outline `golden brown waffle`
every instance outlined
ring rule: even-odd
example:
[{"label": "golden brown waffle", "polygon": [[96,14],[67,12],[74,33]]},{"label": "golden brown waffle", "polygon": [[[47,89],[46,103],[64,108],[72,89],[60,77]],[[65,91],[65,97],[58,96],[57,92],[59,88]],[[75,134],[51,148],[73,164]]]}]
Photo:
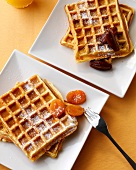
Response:
[{"label": "golden brown waffle", "polygon": [[130,26],[135,12],[133,8],[124,4],[120,4],[120,8],[121,12],[125,17],[128,27]]},{"label": "golden brown waffle", "polygon": [[8,135],[7,130],[6,132],[6,128],[5,130],[4,128],[1,121],[0,122],[0,141],[7,142],[12,142]]},{"label": "golden brown waffle", "polygon": [[56,158],[57,157],[59,152],[62,148],[63,140],[60,141],[52,146],[51,147],[48,151],[47,150],[45,154],[53,158]]},{"label": "golden brown waffle", "polygon": [[[45,79],[43,80],[46,85],[56,97],[57,98],[61,99],[63,102],[63,98],[61,94],[58,90],[52,83]],[[8,132],[7,132],[5,128],[4,130],[4,128],[1,121],[0,122],[0,141],[7,142],[12,142],[10,138],[8,136]]]},{"label": "golden brown waffle", "polygon": [[69,26],[68,28],[65,35],[63,37],[60,42],[60,44],[65,46],[69,48],[72,48],[73,50],[74,46],[74,38],[71,32],[70,27]]},{"label": "golden brown waffle", "polygon": [[[70,26],[71,31],[74,38],[74,48],[75,58],[77,62],[81,62],[88,61],[96,59],[96,60],[109,57],[115,58],[118,57],[123,57],[127,55],[132,52],[133,49],[132,44],[127,31],[127,27],[123,16],[120,11],[119,5],[117,0],[85,0],[87,1],[76,2],[78,3],[69,4],[65,6],[65,10],[67,14],[69,20]],[[115,51],[106,44],[103,45],[100,41],[101,37],[108,28],[113,28],[111,27],[116,27],[117,29],[117,36],[116,40],[119,45],[119,50]]]},{"label": "golden brown waffle", "polygon": [[[125,19],[128,27],[129,27],[132,21],[134,14],[134,10],[133,8],[128,6],[124,4],[120,4],[120,6],[119,4],[121,12],[125,17]],[[66,33],[63,38],[62,38],[60,42],[61,44],[62,45],[63,45],[69,48],[74,48],[74,38],[71,32],[70,27],[69,27]]]},{"label": "golden brown waffle", "polygon": [[[51,147],[50,149],[45,152],[45,154],[53,158],[55,158],[59,155],[58,154],[62,147],[63,140],[60,141],[52,146]],[[12,140],[9,136],[7,130],[6,132],[6,128],[5,130],[2,124],[3,123],[0,123],[0,141],[7,142],[12,142]]]},{"label": "golden brown waffle", "polygon": [[52,114],[48,110],[49,105],[56,97],[40,78],[37,74],[31,77],[31,78],[24,82],[16,84],[16,86],[6,93],[0,97],[0,119],[4,128],[8,133],[9,138],[11,139],[13,143],[17,145],[26,155],[31,161],[35,161],[54,145],[56,143],[63,139],[67,136],[74,132],[77,128],[78,123],[75,117],[71,117],[70,115],[64,115],[60,118],[54,118]]},{"label": "golden brown waffle", "polygon": [[[59,152],[62,147],[62,144],[63,140],[61,140],[61,141],[53,145],[49,150],[45,152],[45,154],[53,158],[56,158]],[[7,131],[4,128],[1,121],[0,122],[0,141],[7,142],[12,142],[12,141],[9,136]],[[55,86],[50,82],[45,79],[43,80],[44,82],[56,97],[62,100],[63,100],[63,98],[61,94]]]}]

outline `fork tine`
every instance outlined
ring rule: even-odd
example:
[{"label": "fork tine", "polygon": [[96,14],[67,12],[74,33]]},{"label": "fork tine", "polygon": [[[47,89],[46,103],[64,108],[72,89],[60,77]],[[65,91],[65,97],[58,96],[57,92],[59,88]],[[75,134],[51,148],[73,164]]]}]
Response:
[{"label": "fork tine", "polygon": [[84,114],[89,122],[92,123],[93,120],[92,119],[87,113],[86,115],[86,111]]},{"label": "fork tine", "polygon": [[89,107],[88,106],[88,110],[94,115],[98,114],[94,111]]},{"label": "fork tine", "polygon": [[97,116],[97,115],[89,106],[87,110],[86,108],[86,114],[91,118],[96,118]]},{"label": "fork tine", "polygon": [[86,109],[85,116],[89,118],[87,119],[91,119],[92,122],[94,120],[92,118],[94,117],[91,116],[89,111],[87,110]]},{"label": "fork tine", "polygon": [[98,114],[91,110],[92,109],[88,107],[88,110],[87,108],[84,114],[89,122],[90,122],[92,126],[96,128],[97,127],[99,123],[100,117]]}]

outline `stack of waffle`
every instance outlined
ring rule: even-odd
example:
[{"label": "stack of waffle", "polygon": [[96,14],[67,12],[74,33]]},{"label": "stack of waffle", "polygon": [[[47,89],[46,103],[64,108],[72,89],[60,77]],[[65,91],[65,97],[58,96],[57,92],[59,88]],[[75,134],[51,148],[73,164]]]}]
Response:
[{"label": "stack of waffle", "polygon": [[50,83],[46,80],[43,81],[38,75],[34,75],[24,82],[18,83],[11,90],[4,94],[0,98],[0,140],[7,142],[12,142],[22,150],[25,154],[31,161],[35,161],[45,153],[53,158],[56,157],[62,145],[62,142],[66,136],[68,136],[74,132],[77,128],[78,123],[75,117],[71,117],[70,115],[65,114],[59,118],[54,117],[48,110],[50,104],[54,99],[58,98],[63,100],[62,96],[56,88]]},{"label": "stack of waffle", "polygon": [[[62,38],[61,43],[63,45],[74,49],[75,59],[77,63],[82,62],[94,60],[99,60],[103,59],[112,58],[124,57],[130,54],[133,50],[133,46],[128,33],[128,26],[130,26],[134,13],[134,9],[126,5],[119,4],[117,0],[83,0],[78,2],[66,5],[65,10],[68,17],[69,23],[69,27],[64,37]],[[102,43],[102,38],[107,30],[111,29],[116,27],[116,34],[111,35],[119,49],[114,50],[113,45],[106,42]]]}]

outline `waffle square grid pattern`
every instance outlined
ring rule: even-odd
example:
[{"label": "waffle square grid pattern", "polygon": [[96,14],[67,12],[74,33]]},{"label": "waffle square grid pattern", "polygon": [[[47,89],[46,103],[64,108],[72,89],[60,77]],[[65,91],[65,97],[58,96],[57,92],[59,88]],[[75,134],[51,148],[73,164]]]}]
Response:
[{"label": "waffle square grid pattern", "polygon": [[54,144],[58,142],[65,137],[73,132],[77,127],[77,123],[76,118],[72,117],[68,115],[65,115],[61,118],[55,118],[49,113],[48,108],[49,104],[56,98],[55,96],[40,78],[39,76],[35,75],[25,82],[17,83],[15,87],[8,92],[1,96],[0,103],[0,119],[3,125],[7,130],[12,141],[27,155],[29,159],[33,161],[37,159],[41,156]]},{"label": "waffle square grid pattern", "polygon": [[[129,27],[132,21],[134,14],[134,10],[133,8],[123,4],[119,4],[122,15],[126,16],[125,17],[125,20],[128,28],[127,28],[129,31]],[[61,40],[61,45],[63,45],[69,48],[72,48],[73,50],[74,46],[74,38],[71,32],[71,30],[69,26],[68,29],[66,33],[62,39]]]},{"label": "waffle square grid pattern", "polygon": [[[74,37],[75,47],[74,45],[75,53],[75,58],[77,62],[87,61],[91,59],[97,59],[106,58],[110,56],[115,57],[120,57],[130,53],[130,44],[126,29],[124,25],[117,0],[89,0],[85,1],[81,1],[76,3],[66,5],[65,10],[68,16],[71,28],[71,31]],[[103,33],[110,27],[116,27],[118,31],[117,32],[117,41],[119,45],[120,50],[116,52],[106,44],[101,44],[100,39]]]}]

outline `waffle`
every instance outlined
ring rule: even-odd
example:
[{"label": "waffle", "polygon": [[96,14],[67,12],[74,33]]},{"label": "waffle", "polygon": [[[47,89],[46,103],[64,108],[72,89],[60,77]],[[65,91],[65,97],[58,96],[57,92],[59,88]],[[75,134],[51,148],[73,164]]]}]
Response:
[{"label": "waffle", "polygon": [[[127,27],[124,17],[121,13],[120,10],[119,5],[117,0],[84,0],[86,1],[82,1],[75,3],[66,5],[65,10],[69,20],[70,26],[71,31],[74,38],[74,47],[75,59],[77,62],[81,62],[93,60],[98,60],[104,58],[110,57],[114,58],[119,57],[124,57],[131,53],[133,51],[133,47],[130,39],[128,34]],[[112,27],[116,27],[117,31],[116,40],[119,46],[119,50],[115,51],[106,44],[101,44],[100,40],[102,36],[107,29]]]},{"label": "waffle", "polygon": [[[134,10],[133,8],[123,4],[118,5],[120,6],[121,13],[125,16],[125,20],[127,25],[128,31],[129,29],[129,25],[130,27],[134,14]],[[69,27],[66,33],[63,38],[62,38],[60,42],[62,46],[63,45],[67,47],[70,48],[72,48],[73,50],[74,46],[74,38],[71,32],[70,27]]]},{"label": "waffle", "polygon": [[[58,154],[62,147],[63,140],[60,141],[52,146],[51,147],[50,149],[45,152],[45,154],[53,158],[55,158],[59,155]],[[3,127],[1,123],[0,126],[0,141],[7,142],[12,142],[12,140],[9,136],[8,134]]]},{"label": "waffle", "polygon": [[53,158],[56,158],[57,157],[59,152],[62,148],[63,140],[60,141],[52,146],[51,147],[48,151],[47,150],[45,154]]},{"label": "waffle", "polygon": [[[46,85],[56,97],[57,98],[61,99],[63,102],[63,98],[61,94],[58,90],[52,83],[45,79],[43,80]],[[1,120],[0,122],[0,141],[9,142],[11,142],[11,140],[8,136],[8,132],[6,130],[3,126]],[[2,107],[1,105],[0,107]],[[1,102],[2,104],[2,101]]]},{"label": "waffle", "polygon": [[[45,152],[45,154],[51,157],[51,158],[55,158],[59,155],[58,154],[62,147],[63,140],[60,141],[52,146],[51,147],[50,149]],[[2,123],[0,123],[0,141],[5,142],[12,142],[12,140],[9,136],[8,133],[3,127]]]},{"label": "waffle", "polygon": [[[47,151],[46,152],[45,154],[53,158],[56,158],[58,154],[58,153],[62,147],[62,144],[63,140],[61,140],[61,141],[55,144]],[[0,122],[0,141],[7,142],[12,142],[12,141],[9,136],[7,131],[6,130],[3,126],[1,120]],[[56,89],[54,85],[50,82],[45,79],[44,81],[45,83],[52,92],[53,93],[54,93],[56,97],[62,100],[63,100],[63,98],[61,94],[58,90],[59,89]]]},{"label": "waffle", "polygon": [[130,26],[135,12],[133,8],[128,6],[124,4],[120,4],[120,8],[121,12],[125,17],[125,19],[127,23],[128,27]]},{"label": "waffle", "polygon": [[40,157],[47,151],[55,144],[63,139],[67,136],[74,132],[77,128],[78,123],[75,117],[71,117],[70,115],[64,115],[60,118],[54,118],[52,114],[48,110],[49,105],[56,97],[54,93],[50,89],[40,78],[38,75],[34,75],[26,81],[21,83],[17,83],[11,90],[4,94],[0,98],[0,120],[9,137],[15,145],[17,145],[26,155],[31,161],[35,161]]},{"label": "waffle", "polygon": [[3,126],[1,120],[0,123],[0,141],[7,142],[12,142],[8,135],[8,133],[4,127]]},{"label": "waffle", "polygon": [[[53,145],[49,150],[45,152],[45,154],[53,158],[56,158],[58,154],[58,153],[62,147],[62,144],[63,140],[61,140],[61,141]],[[7,131],[6,130],[3,126],[1,120],[0,123],[0,141],[7,142],[12,142],[12,138],[11,140],[10,138]],[[52,92],[53,93],[54,93],[56,97],[62,100],[63,100],[63,98],[61,94],[58,90],[59,89],[56,89],[54,85],[50,82],[45,79],[43,80],[48,87]]]}]

